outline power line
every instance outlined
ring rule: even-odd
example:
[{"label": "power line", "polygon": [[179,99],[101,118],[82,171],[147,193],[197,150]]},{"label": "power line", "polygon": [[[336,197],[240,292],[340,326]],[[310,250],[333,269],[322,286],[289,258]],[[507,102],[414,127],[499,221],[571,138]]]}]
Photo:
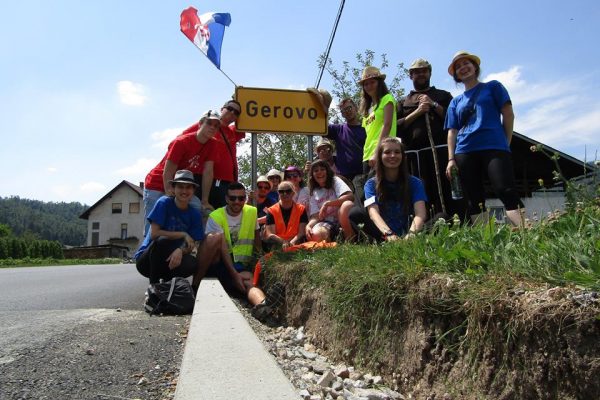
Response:
[{"label": "power line", "polygon": [[314,88],[318,88],[320,84],[327,60],[328,60],[333,41],[334,40],[338,25],[343,9],[346,0],[341,0],[340,5],[338,12],[329,40],[323,64],[320,69],[316,83]]}]

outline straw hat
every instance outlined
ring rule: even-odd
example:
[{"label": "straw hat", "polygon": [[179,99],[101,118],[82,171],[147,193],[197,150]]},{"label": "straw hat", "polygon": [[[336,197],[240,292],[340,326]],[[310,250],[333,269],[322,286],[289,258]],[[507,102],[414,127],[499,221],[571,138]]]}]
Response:
[{"label": "straw hat", "polygon": [[315,147],[315,151],[317,151],[322,147],[329,146],[332,153],[334,150],[334,146],[332,142],[329,139],[325,138],[321,138]]},{"label": "straw hat", "polygon": [[266,176],[262,175],[258,177],[256,182],[258,186],[258,183],[265,183],[269,185],[269,188],[272,188],[272,184],[271,183]]},{"label": "straw hat", "polygon": [[386,78],[386,74],[382,74],[378,67],[371,66],[366,66],[362,72],[361,78],[358,83],[362,85],[363,82],[369,79],[378,79],[383,80]]},{"label": "straw hat", "polygon": [[419,58],[414,61],[413,62],[409,68],[409,71],[416,69],[426,68],[430,70],[430,72],[432,68],[430,63],[426,60],[422,58]]},{"label": "straw hat", "polygon": [[458,60],[462,58],[466,58],[470,60],[476,64],[478,66],[480,66],[480,59],[477,55],[471,54],[466,51],[458,51],[454,56],[448,68],[448,73],[452,76],[454,76],[455,71],[454,67],[454,63]]}]

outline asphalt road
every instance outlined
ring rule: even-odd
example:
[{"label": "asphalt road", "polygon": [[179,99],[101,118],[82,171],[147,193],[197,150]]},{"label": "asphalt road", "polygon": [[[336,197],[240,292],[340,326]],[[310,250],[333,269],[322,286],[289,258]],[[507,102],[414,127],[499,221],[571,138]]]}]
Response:
[{"label": "asphalt road", "polygon": [[[90,399],[123,398],[158,399],[168,398],[173,388],[171,381],[177,375],[183,347],[185,327],[189,317],[150,317],[141,309],[148,280],[138,273],[133,264],[116,265],[95,265],[17,268],[0,268],[0,292],[2,296],[0,303],[0,399]],[[141,378],[148,379],[145,384],[137,384]]]},{"label": "asphalt road", "polygon": [[148,283],[147,279],[140,275],[133,264],[119,264],[117,265],[91,265],[7,268],[0,269],[0,291],[2,298],[0,305],[0,312],[9,311],[70,310],[91,308],[126,309],[139,310],[144,298],[144,293]]}]

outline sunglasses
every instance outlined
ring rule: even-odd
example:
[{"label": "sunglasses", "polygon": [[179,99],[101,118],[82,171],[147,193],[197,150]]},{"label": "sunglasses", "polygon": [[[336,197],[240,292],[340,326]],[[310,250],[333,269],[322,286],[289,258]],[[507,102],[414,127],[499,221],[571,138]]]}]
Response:
[{"label": "sunglasses", "polygon": [[342,113],[346,113],[347,112],[352,111],[353,107],[352,105],[348,105],[350,106],[343,107],[341,110]]},{"label": "sunglasses", "polygon": [[258,185],[258,187],[257,185],[258,189],[270,190],[270,186],[266,185]]},{"label": "sunglasses", "polygon": [[286,178],[296,178],[300,177],[300,174],[296,173],[290,173],[285,175]]},{"label": "sunglasses", "polygon": [[233,202],[236,201],[244,201],[246,197],[245,195],[236,196],[234,195],[227,195],[228,199]]},{"label": "sunglasses", "polygon": [[281,189],[283,190],[278,190],[278,193],[281,195],[285,194],[288,195],[292,193],[294,191],[291,189]]},{"label": "sunglasses", "polygon": [[235,108],[231,106],[226,106],[225,109],[231,112],[236,116],[238,116],[240,115],[240,111]]}]

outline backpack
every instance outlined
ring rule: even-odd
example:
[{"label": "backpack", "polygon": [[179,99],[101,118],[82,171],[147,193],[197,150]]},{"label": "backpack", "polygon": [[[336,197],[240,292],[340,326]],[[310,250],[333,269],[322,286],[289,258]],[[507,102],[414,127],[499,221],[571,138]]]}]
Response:
[{"label": "backpack", "polygon": [[144,308],[150,315],[161,314],[178,315],[191,314],[194,308],[195,298],[193,289],[187,278],[175,277],[171,280],[163,283],[162,279],[159,283],[150,284],[146,292],[146,300],[144,304]]}]

